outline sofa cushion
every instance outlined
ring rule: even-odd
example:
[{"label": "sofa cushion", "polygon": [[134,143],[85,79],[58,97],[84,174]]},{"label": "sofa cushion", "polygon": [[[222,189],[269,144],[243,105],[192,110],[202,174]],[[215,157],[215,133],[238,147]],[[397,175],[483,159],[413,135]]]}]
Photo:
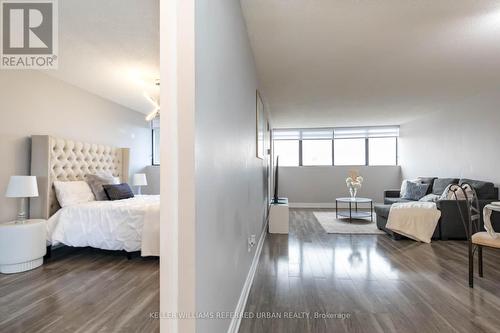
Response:
[{"label": "sofa cushion", "polygon": [[468,179],[461,179],[459,183],[459,185],[466,183],[470,184],[473,187],[476,192],[479,199],[494,199],[492,200],[498,199],[498,192],[496,191],[493,183]]},{"label": "sofa cushion", "polygon": [[408,182],[407,184],[406,193],[402,194],[402,198],[405,199],[409,200],[413,200],[415,201],[420,199],[425,196],[430,185],[425,183]]},{"label": "sofa cushion", "polygon": [[395,203],[406,202],[411,202],[415,200],[411,200],[400,198],[385,197],[384,200],[384,204],[387,205],[391,205]]},{"label": "sofa cushion", "polygon": [[422,183],[425,184],[429,184],[429,186],[427,190],[426,194],[431,194],[432,192],[433,183],[434,181],[437,177],[418,177],[417,180]]},{"label": "sofa cushion", "polygon": [[432,188],[432,194],[437,195],[442,195],[446,188],[451,184],[458,184],[459,180],[460,179],[452,178],[438,178],[434,180]]}]

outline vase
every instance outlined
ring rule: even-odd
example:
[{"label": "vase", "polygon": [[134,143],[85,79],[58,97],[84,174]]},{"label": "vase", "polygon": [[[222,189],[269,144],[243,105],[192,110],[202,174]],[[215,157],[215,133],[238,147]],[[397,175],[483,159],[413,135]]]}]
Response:
[{"label": "vase", "polygon": [[351,199],[355,199],[357,194],[357,189],[358,188],[352,187],[349,188]]}]

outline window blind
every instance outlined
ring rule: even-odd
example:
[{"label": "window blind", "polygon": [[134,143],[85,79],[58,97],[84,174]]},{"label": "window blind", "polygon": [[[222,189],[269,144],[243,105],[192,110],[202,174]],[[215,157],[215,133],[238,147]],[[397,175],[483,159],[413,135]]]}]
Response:
[{"label": "window blind", "polygon": [[372,127],[356,127],[334,128],[323,128],[301,129],[277,129],[273,130],[273,140],[319,140],[323,139],[328,140],[337,139],[360,138],[394,137],[399,137],[399,126],[374,126]]},{"label": "window blind", "polygon": [[399,126],[379,126],[377,127],[362,127],[340,128],[334,128],[334,139],[362,138],[399,137]]}]

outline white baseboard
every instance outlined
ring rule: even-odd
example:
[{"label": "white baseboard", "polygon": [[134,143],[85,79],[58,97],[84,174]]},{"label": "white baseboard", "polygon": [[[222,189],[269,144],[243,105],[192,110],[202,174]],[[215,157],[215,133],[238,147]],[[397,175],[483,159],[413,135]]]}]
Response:
[{"label": "white baseboard", "polygon": [[247,301],[253,282],[259,261],[260,256],[267,233],[269,218],[267,218],[266,222],[259,240],[251,266],[244,285],[238,302],[235,310],[235,314],[232,319],[227,333],[238,333],[242,318],[241,314],[245,311]]}]

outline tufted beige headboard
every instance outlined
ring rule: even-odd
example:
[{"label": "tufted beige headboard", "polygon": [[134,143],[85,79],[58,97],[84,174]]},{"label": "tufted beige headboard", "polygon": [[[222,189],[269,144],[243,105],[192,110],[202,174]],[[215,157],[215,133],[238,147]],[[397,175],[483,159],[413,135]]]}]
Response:
[{"label": "tufted beige headboard", "polygon": [[84,180],[85,175],[100,172],[110,172],[116,177],[120,177],[121,182],[127,182],[129,175],[129,148],[117,148],[109,146],[79,142],[47,136],[36,135],[32,137],[31,160],[31,175],[37,176],[39,191],[39,197],[30,199],[30,217],[47,219],[60,209],[53,185],[53,181],[65,181]]}]

